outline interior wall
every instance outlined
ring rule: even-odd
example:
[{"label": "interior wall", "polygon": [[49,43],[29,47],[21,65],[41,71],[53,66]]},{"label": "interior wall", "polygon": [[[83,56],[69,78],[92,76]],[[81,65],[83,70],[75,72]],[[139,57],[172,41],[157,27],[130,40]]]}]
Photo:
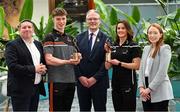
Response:
[{"label": "interior wall", "polygon": [[33,14],[32,21],[36,23],[35,24],[39,27],[39,23],[42,16],[44,16],[44,21],[45,23],[43,24],[46,24],[48,20],[49,15],[49,11],[48,0],[33,0],[33,8],[34,6],[33,10]]}]

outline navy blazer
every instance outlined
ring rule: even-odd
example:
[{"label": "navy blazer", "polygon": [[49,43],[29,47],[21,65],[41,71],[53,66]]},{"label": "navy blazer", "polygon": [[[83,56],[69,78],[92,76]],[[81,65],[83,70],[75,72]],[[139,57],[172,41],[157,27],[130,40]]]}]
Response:
[{"label": "navy blazer", "polygon": [[90,54],[89,55],[88,48],[88,31],[86,31],[82,33],[76,37],[77,41],[77,45],[79,49],[81,54],[82,54],[82,58],[79,65],[77,67],[76,65],[75,73],[78,79],[81,76],[89,77],[88,78],[93,76],[97,81],[97,83],[103,81],[107,87],[109,86],[108,81],[108,74],[106,69],[105,68],[105,54],[104,45],[108,36],[103,33],[103,32],[99,30],[99,31],[96,38],[94,45]]},{"label": "navy blazer", "polygon": [[[10,96],[16,96],[20,95],[23,96],[27,96],[33,93],[34,84],[35,76],[35,67],[30,53],[28,49],[23,40],[19,37],[13,41],[7,43],[5,53],[5,57],[8,68],[8,74],[7,91],[7,95]],[[41,55],[41,63],[45,63],[43,52],[43,48],[40,42],[39,42],[35,40],[34,42]],[[38,85],[39,90],[40,94],[45,95],[45,90],[44,85],[42,80]]]}]

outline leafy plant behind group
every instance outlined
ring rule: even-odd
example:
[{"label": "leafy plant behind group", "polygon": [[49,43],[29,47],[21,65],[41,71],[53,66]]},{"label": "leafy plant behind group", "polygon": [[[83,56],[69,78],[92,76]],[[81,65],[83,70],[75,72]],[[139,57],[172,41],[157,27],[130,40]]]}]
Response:
[{"label": "leafy plant behind group", "polygon": [[0,7],[0,37],[4,36],[3,35],[4,29],[4,19],[5,15],[3,7]]},{"label": "leafy plant behind group", "polygon": [[[134,36],[134,40],[139,43],[142,47],[148,43],[147,39],[147,35],[146,33],[149,26],[151,22],[150,20],[146,20],[142,18],[139,10],[137,6],[132,7],[132,14],[130,15],[117,8],[112,5],[107,5],[102,2],[102,0],[94,0],[94,1],[96,5],[96,9],[100,14],[101,20],[101,24],[100,28],[109,35],[112,39],[113,40],[115,40],[116,36],[115,27],[120,18],[124,18],[129,22],[133,29],[135,33]],[[169,71],[168,71],[171,77],[178,76],[178,73],[180,76],[180,22],[180,8],[173,12],[168,14],[166,10],[166,4],[161,0],[155,0],[162,8],[165,13],[165,15],[157,17],[157,23],[158,23],[163,27],[165,32],[164,33],[165,43],[169,44],[171,46],[172,50],[172,59],[170,64]],[[51,14],[48,19],[47,24],[44,20],[44,19],[43,15],[40,20],[39,26],[38,28],[36,24],[34,24],[35,30],[35,38],[36,38],[41,41],[43,40],[45,35],[52,31],[53,27],[53,22]],[[11,40],[15,39],[16,35],[18,34],[16,29],[14,28],[8,23],[4,20],[4,11],[2,7],[0,7],[0,30],[0,41],[4,46],[7,42],[2,39],[3,32],[4,26],[8,29],[9,40]],[[21,21],[25,19],[32,19],[33,7],[33,0],[25,0],[24,3],[20,16],[19,21]],[[78,28],[76,24],[76,22],[67,22],[68,24],[66,25],[65,32],[75,37],[78,33]],[[64,7],[63,3],[59,3],[58,7]],[[1,65],[5,66],[4,63],[0,63],[0,65]],[[68,17],[68,21],[71,19],[69,18]],[[2,70],[6,69],[7,68],[3,68]],[[1,70],[1,66],[0,66],[0,70]]]},{"label": "leafy plant behind group", "polygon": [[[36,38],[40,41],[43,41],[45,36],[46,35],[51,32],[52,32],[54,25],[52,16],[51,14],[48,18],[48,19],[47,23],[45,23],[44,18],[42,15],[39,25],[39,29],[36,25],[37,24],[34,24],[35,28],[35,35],[36,33],[35,38]],[[76,27],[75,23],[77,22],[69,23],[69,20],[71,20],[69,17],[67,20],[67,24],[65,28],[65,32],[74,37],[75,36],[77,35],[78,31],[78,27]],[[58,4],[57,7],[62,8],[64,5],[62,2]],[[43,25],[45,24],[45,26]]]},{"label": "leafy plant behind group", "polygon": [[[102,0],[95,0],[96,8],[96,10],[98,10],[100,14],[101,18],[101,23],[102,23],[100,28],[109,35],[112,39],[113,40],[115,41],[116,36],[115,27],[117,23],[120,19],[118,18],[122,17],[126,18],[126,19],[137,31],[135,35],[135,37],[139,36],[142,37],[138,39],[142,39],[145,38],[140,35],[141,32],[140,31],[144,28],[142,27],[141,27],[140,23],[141,17],[140,12],[137,6],[134,6],[132,10],[132,15],[130,16],[124,12],[117,8],[112,5],[107,6],[107,5],[102,2]],[[137,40],[136,37],[135,40]]]},{"label": "leafy plant behind group", "polygon": [[19,21],[21,21],[25,19],[27,19],[31,20],[32,19],[33,11],[33,0],[25,0],[24,3],[24,5],[23,5],[19,19]]},{"label": "leafy plant behind group", "polygon": [[170,77],[172,77],[176,79],[178,77],[180,77],[180,20],[179,22],[180,18],[180,8],[179,8],[175,11],[171,13],[168,14],[166,10],[166,5],[160,0],[156,0],[156,2],[160,4],[162,8],[165,13],[165,14],[166,15],[157,17],[157,22],[159,22],[164,29],[165,31],[164,35],[165,37],[164,36],[165,40],[164,38],[165,43],[169,44],[171,46],[172,52],[172,57],[170,65],[168,72]]},{"label": "leafy plant behind group", "polygon": [[5,19],[4,21],[5,15],[3,7],[0,7],[0,72],[5,70],[8,69],[4,66],[7,66],[5,64],[5,60],[3,54],[4,56],[4,51],[3,53],[4,49],[4,44],[6,44],[6,42],[7,41],[3,40],[4,24]]},{"label": "leafy plant behind group", "polygon": [[[107,5],[102,2],[102,0],[95,0],[96,8],[96,9],[100,14],[101,19],[101,23],[102,23],[100,28],[109,35],[112,39],[113,40],[115,40],[116,37],[115,26],[117,23],[120,17],[124,18],[131,24],[132,28],[134,28],[135,35],[134,36],[134,40],[139,43],[142,47],[143,48],[148,43],[147,38],[147,29],[151,23],[151,21],[149,20],[144,20],[141,16],[140,12],[137,6],[135,6],[132,8],[132,12],[131,16],[118,9],[112,5]],[[166,15],[160,16],[157,17],[157,21],[156,22],[160,24],[165,31],[164,34],[164,41],[171,46],[172,50],[172,58],[171,63],[169,69],[169,73],[170,77],[176,76],[179,74],[180,76],[180,53],[177,52],[180,52],[180,20],[179,22],[180,14],[180,8],[179,8],[174,12],[168,14],[166,10],[166,6],[164,2],[161,0],[155,0],[162,8]]]}]

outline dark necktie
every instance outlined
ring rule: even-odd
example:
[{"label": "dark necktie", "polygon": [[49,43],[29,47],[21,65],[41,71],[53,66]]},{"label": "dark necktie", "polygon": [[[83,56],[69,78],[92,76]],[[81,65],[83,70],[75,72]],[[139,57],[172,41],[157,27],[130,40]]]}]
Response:
[{"label": "dark necktie", "polygon": [[91,32],[90,37],[88,41],[88,51],[90,55],[92,44],[93,32],[92,34]]}]

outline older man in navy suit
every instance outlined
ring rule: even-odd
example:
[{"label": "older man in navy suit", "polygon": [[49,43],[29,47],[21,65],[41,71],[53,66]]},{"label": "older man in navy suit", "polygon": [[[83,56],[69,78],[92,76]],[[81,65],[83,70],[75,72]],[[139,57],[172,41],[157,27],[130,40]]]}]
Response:
[{"label": "older man in navy suit", "polygon": [[77,86],[77,90],[80,108],[80,111],[90,111],[92,103],[94,107],[95,111],[106,111],[107,87],[108,89],[109,85],[109,81],[107,71],[104,66],[105,60],[105,54],[104,45],[108,37],[103,32],[99,30],[100,21],[100,17],[97,11],[93,10],[89,10],[87,13],[86,18],[86,22],[88,26],[88,30],[78,35],[76,39],[77,39],[77,44],[81,54],[82,54],[82,59],[80,63],[76,68],[76,74],[78,81]]},{"label": "older man in navy suit", "polygon": [[47,71],[46,67],[43,63],[45,62],[43,52],[43,48],[40,42],[37,41],[32,38],[33,32],[34,34],[34,29],[32,21],[28,20],[23,20],[19,25],[18,29],[20,34],[16,39],[10,42],[6,45],[5,57],[8,68],[8,75],[7,92],[8,96],[11,96],[13,111],[37,111],[39,98],[39,94],[41,94],[45,95],[45,91],[43,82],[42,81],[42,75]]}]

